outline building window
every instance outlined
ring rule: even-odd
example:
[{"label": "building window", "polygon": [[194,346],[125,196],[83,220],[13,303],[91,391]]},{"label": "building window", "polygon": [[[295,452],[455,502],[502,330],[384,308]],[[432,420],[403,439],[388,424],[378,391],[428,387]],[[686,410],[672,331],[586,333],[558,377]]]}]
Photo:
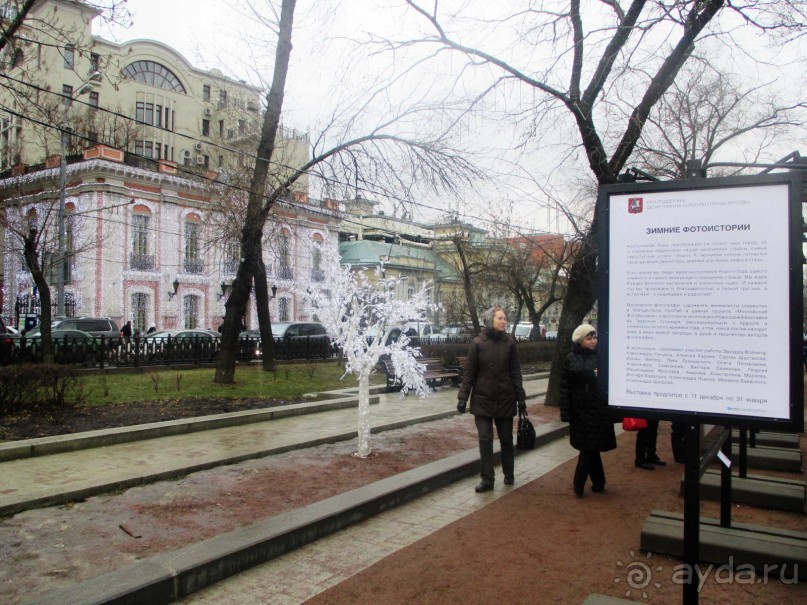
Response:
[{"label": "building window", "polygon": [[126,66],[122,72],[123,77],[139,82],[157,87],[185,94],[186,90],[176,75],[171,70],[160,64],[152,61],[143,60],[136,61]]},{"label": "building window", "polygon": [[210,135],[210,120],[204,119],[202,121],[202,136],[209,137]]},{"label": "building window", "polygon": [[99,93],[95,91],[91,91],[89,94],[89,103],[90,109],[97,109],[99,106]]},{"label": "building window", "polygon": [[132,216],[132,244],[130,260],[130,269],[140,271],[153,271],[155,266],[154,261],[154,256],[149,254],[149,238],[150,214],[147,209],[142,207],[135,210]]},{"label": "building window", "polygon": [[312,258],[312,264],[311,277],[312,281],[319,282],[324,281],[325,276],[321,266],[322,264],[322,252],[321,248],[323,243],[322,237],[318,234],[316,234],[313,239]]},{"label": "building window", "polygon": [[72,104],[73,86],[64,84],[62,88],[62,92],[63,98],[62,103],[69,108]]},{"label": "building window", "polygon": [[64,69],[73,69],[75,65],[75,48],[71,45],[67,45],[64,49]]},{"label": "building window", "polygon": [[283,297],[278,300],[278,322],[286,322],[291,321],[290,314],[290,299],[286,297]]},{"label": "building window", "polygon": [[188,295],[183,298],[183,321],[185,329],[196,329],[199,325],[199,310],[200,306],[199,301],[199,296],[195,295]]},{"label": "building window", "polygon": [[66,207],[65,221],[64,225],[65,229],[65,252],[64,275],[64,284],[72,284],[72,278],[75,261],[75,216],[75,207],[71,204]]},{"label": "building window", "polygon": [[219,120],[218,125],[219,135],[220,139],[224,137],[224,122],[223,120]]},{"label": "building window", "polygon": [[132,328],[134,334],[143,334],[147,331],[148,319],[149,295],[146,293],[139,292],[132,294],[131,301]]},{"label": "building window", "polygon": [[239,118],[238,123],[238,130],[240,135],[245,135],[247,131],[246,122],[245,120]]},{"label": "building window", "polygon": [[278,249],[278,277],[282,279],[293,279],[293,269],[291,263],[291,235],[287,230],[280,234]]},{"label": "building window", "polygon": [[205,84],[204,86],[203,84],[203,101],[206,102],[210,102],[211,98],[211,89],[210,85]]},{"label": "building window", "polygon": [[201,243],[200,239],[201,233],[201,226],[197,218],[185,221],[184,228],[184,271],[187,273],[199,274],[203,272],[203,265],[200,253],[201,247]]},{"label": "building window", "polygon": [[16,48],[13,55],[11,67],[14,68],[19,67],[23,62],[24,58],[24,54],[22,48]]},{"label": "building window", "polygon": [[92,71],[99,71],[101,64],[101,56],[97,53],[91,53],[90,58],[90,67]]},{"label": "building window", "polygon": [[219,91],[219,98],[218,109],[223,109],[227,107],[227,91],[223,89]]},{"label": "building window", "polygon": [[240,261],[240,241],[233,238],[228,240],[224,247],[222,272],[226,274],[236,274]]}]

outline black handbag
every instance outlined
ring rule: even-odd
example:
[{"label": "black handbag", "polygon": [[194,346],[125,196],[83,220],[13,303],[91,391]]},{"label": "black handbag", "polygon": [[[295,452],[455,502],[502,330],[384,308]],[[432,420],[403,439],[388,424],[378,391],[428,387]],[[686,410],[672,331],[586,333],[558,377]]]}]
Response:
[{"label": "black handbag", "polygon": [[516,448],[519,450],[531,450],[535,448],[536,440],[536,432],[534,426],[527,416],[526,410],[523,413],[519,411],[519,418],[517,428],[517,435]]}]

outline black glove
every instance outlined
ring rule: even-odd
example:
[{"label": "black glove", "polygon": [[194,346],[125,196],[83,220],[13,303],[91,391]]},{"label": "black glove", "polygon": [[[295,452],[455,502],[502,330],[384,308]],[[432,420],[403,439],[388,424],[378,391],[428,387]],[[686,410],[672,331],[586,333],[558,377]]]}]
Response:
[{"label": "black glove", "polygon": [[522,415],[526,413],[526,402],[524,401],[519,401],[518,404],[518,410],[519,414],[523,414]]},{"label": "black glove", "polygon": [[466,412],[466,402],[458,399],[457,408],[458,413],[463,414]]}]

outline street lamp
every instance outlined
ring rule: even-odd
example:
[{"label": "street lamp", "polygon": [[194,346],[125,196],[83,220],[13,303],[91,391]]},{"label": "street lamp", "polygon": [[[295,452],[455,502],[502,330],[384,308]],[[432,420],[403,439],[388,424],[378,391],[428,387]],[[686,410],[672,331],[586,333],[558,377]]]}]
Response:
[{"label": "street lamp", "polygon": [[77,91],[68,98],[64,98],[63,116],[61,137],[60,178],[58,224],[58,245],[57,296],[57,316],[65,316],[65,309],[66,256],[65,245],[65,204],[66,182],[66,168],[67,164],[66,157],[66,148],[68,111],[74,99],[91,91],[96,83],[100,83],[102,76],[101,71],[93,71],[85,81],[79,87]]}]

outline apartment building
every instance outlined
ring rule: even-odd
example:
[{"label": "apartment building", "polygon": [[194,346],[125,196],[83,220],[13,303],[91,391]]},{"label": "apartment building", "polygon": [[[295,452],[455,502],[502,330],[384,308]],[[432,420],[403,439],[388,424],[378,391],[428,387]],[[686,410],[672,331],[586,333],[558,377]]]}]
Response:
[{"label": "apartment building", "polygon": [[[135,328],[218,327],[238,262],[239,212],[245,201],[262,115],[262,90],[214,71],[199,70],[168,45],[152,40],[109,41],[91,34],[97,11],[81,1],[44,0],[36,4],[24,26],[4,51],[0,101],[0,198],[7,224],[3,232],[2,315],[13,322],[37,306],[33,282],[22,260],[22,236],[33,226],[42,234],[42,259],[52,285],[58,286],[58,257],[66,256],[64,298],[69,315],[108,315],[123,323],[131,319]],[[300,319],[306,317],[294,293],[294,280],[318,278],[319,246],[337,245],[338,209],[309,202],[307,177],[296,182],[265,230],[264,261],[276,294],[271,303],[273,318]],[[308,136],[282,126],[271,173],[278,178],[308,160]],[[256,325],[254,302],[244,322]],[[65,228],[60,249],[56,245],[59,222]],[[64,178],[59,171],[65,158]]]}]

